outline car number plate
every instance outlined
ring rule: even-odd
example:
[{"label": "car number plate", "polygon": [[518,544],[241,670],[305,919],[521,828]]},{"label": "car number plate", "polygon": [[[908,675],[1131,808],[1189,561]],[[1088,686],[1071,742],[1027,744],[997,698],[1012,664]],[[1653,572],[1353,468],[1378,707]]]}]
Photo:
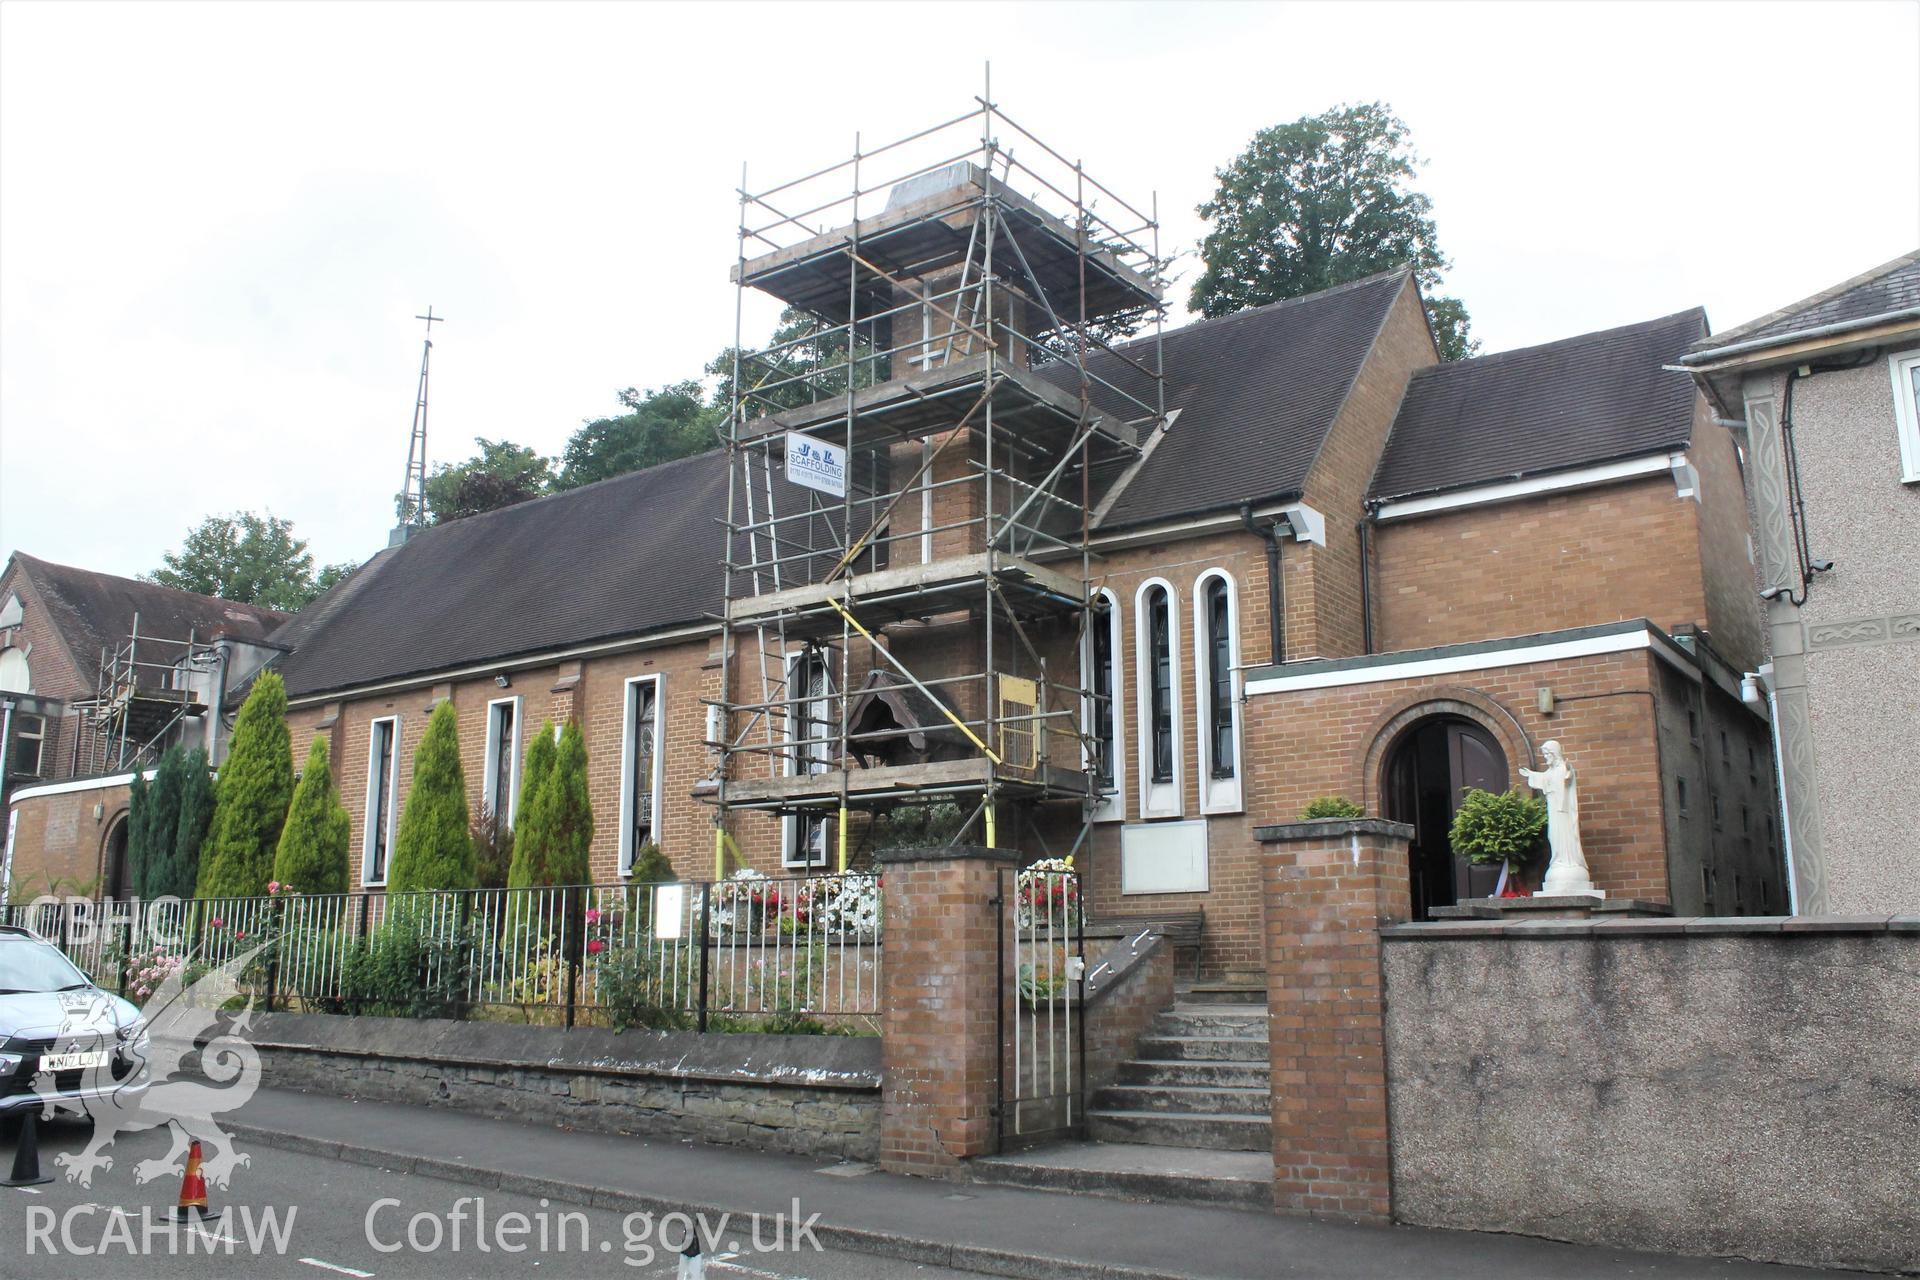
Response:
[{"label": "car number plate", "polygon": [[55,1072],[99,1067],[106,1063],[108,1056],[107,1051],[89,1051],[60,1054],[43,1055],[40,1061],[40,1071],[45,1072]]}]

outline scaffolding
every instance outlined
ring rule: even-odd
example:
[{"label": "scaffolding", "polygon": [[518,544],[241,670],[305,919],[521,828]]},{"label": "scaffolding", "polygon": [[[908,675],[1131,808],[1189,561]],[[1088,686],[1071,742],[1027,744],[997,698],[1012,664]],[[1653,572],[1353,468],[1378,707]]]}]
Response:
[{"label": "scaffolding", "polygon": [[[1095,499],[1167,421],[1159,339],[1166,314],[1156,201],[1141,211],[1006,115],[987,91],[967,113],[902,138],[811,173],[755,192],[741,182],[736,327],[725,435],[729,471],[721,687],[707,736],[718,765],[702,796],[715,804],[717,875],[734,811],[779,813],[787,865],[846,864],[854,815],[943,799],[959,803],[966,821],[953,838],[992,846],[1029,841],[1053,855],[1080,849],[1101,796],[1093,721],[1111,692],[1083,685],[1095,596],[1089,533]],[[777,299],[789,309],[771,347],[740,350],[749,290]]]},{"label": "scaffolding", "polygon": [[126,641],[102,648],[93,696],[71,704],[79,720],[73,748],[72,773],[79,775],[113,772],[151,765],[170,742],[176,727],[185,721],[204,717],[208,712],[209,673],[220,663],[218,647],[191,630],[185,640],[142,634],[137,612]]}]

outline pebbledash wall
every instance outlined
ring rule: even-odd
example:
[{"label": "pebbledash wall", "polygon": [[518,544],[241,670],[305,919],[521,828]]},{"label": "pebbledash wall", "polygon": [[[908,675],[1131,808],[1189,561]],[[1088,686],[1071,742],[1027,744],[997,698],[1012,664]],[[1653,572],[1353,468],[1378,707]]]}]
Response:
[{"label": "pebbledash wall", "polygon": [[1389,927],[1382,933],[1387,1075],[1392,1141],[1394,1216],[1402,1223],[1518,1233],[1671,1252],[1894,1271],[1920,1269],[1920,947],[1920,916],[1560,921],[1534,923],[1450,922]]}]

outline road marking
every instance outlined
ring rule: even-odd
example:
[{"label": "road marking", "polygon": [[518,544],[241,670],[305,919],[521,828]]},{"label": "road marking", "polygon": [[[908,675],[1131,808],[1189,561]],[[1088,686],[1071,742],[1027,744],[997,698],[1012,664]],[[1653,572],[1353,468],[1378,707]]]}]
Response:
[{"label": "road marking", "polygon": [[334,1264],[315,1258],[305,1257],[298,1259],[301,1263],[363,1280],[369,1280],[375,1273]]},{"label": "road marking", "polygon": [[32,1187],[19,1187],[14,1189],[24,1192],[28,1194],[39,1195],[43,1194],[39,1189]]}]

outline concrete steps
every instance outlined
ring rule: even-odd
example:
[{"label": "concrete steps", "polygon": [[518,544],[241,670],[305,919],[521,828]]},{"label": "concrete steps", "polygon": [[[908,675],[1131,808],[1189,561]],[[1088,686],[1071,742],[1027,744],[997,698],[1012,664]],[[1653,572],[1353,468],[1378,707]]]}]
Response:
[{"label": "concrete steps", "polygon": [[1272,1156],[1266,1152],[1183,1149],[1142,1144],[1063,1142],[1007,1155],[977,1159],[969,1166],[976,1182],[1134,1200],[1267,1210],[1272,1209]]},{"label": "concrete steps", "polygon": [[1157,1059],[1139,1058],[1120,1065],[1117,1081],[1119,1085],[1148,1085],[1157,1083],[1235,1088],[1257,1088],[1266,1092],[1270,1087],[1270,1066],[1265,1062],[1198,1059]]},{"label": "concrete steps", "polygon": [[1088,1113],[1088,1132],[1098,1142],[1255,1153],[1271,1149],[1268,1019],[1265,1003],[1193,999],[1191,994],[1155,1017],[1134,1058],[1121,1065],[1116,1082],[1094,1093]]}]

